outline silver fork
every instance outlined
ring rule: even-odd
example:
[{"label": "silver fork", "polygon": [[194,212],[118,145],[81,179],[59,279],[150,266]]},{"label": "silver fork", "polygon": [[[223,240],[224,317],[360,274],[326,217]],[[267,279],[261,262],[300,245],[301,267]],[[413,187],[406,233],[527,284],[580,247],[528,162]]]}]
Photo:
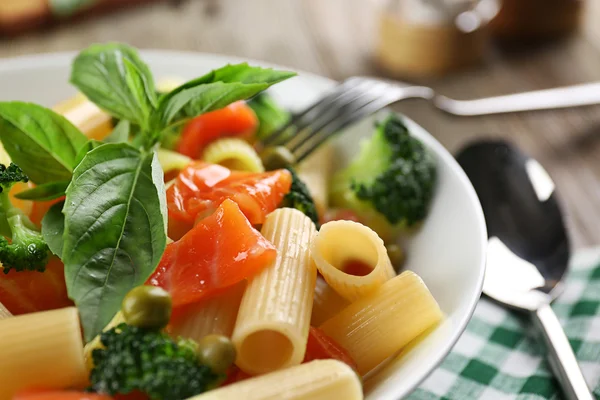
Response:
[{"label": "silver fork", "polygon": [[297,114],[285,125],[261,142],[263,147],[283,146],[291,152],[297,162],[302,161],[331,136],[349,125],[398,101],[413,98],[426,99],[437,109],[456,116],[475,116],[514,112],[561,108],[600,104],[600,83],[593,83],[472,100],[456,100],[436,94],[431,88],[423,86],[415,86],[380,79],[365,77],[353,77],[346,80],[309,107]]}]

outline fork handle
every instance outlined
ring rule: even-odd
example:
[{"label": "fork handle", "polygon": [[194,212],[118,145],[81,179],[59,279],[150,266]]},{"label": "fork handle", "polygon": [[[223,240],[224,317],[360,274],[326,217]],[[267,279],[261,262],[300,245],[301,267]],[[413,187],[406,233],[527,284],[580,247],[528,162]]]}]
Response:
[{"label": "fork handle", "polygon": [[515,112],[573,107],[589,105],[600,104],[600,82],[571,86],[499,96],[465,101],[450,99],[444,96],[436,96],[434,103],[437,107],[451,114],[462,116],[473,116]]},{"label": "fork handle", "polygon": [[593,400],[594,398],[589,389],[579,366],[572,348],[558,319],[550,305],[545,305],[537,310],[532,312],[532,318],[534,323],[541,333],[547,348],[549,362],[552,369],[563,390],[565,396],[567,400]]}]

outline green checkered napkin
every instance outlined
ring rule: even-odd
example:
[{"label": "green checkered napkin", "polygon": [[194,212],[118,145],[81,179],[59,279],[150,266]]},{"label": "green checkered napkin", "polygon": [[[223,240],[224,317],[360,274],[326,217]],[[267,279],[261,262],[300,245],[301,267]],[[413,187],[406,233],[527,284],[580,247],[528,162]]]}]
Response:
[{"label": "green checkered napkin", "polygon": [[[452,351],[439,367],[418,389],[409,396],[408,400],[467,400],[471,399],[510,400],[516,399],[525,400],[561,399],[560,388],[551,373],[547,362],[544,358],[544,350],[527,319],[519,314],[507,311],[483,298],[477,306],[475,313],[465,332]],[[596,398],[600,400],[600,249],[581,251],[575,256],[566,283],[564,292],[553,306],[569,338],[585,377]]]}]

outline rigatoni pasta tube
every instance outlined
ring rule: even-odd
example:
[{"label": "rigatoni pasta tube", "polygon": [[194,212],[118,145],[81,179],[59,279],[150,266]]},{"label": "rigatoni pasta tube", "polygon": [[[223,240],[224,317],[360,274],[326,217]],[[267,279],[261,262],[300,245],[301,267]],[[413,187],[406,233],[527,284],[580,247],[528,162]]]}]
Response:
[{"label": "rigatoni pasta tube", "polygon": [[311,325],[318,326],[336,314],[349,305],[349,302],[343,298],[332,289],[323,278],[317,276],[313,302],[313,308],[311,318]]},{"label": "rigatoni pasta tube", "polygon": [[[354,301],[374,291],[395,275],[392,265],[383,242],[375,232],[367,226],[351,221],[334,221],[323,224],[311,247],[311,254],[319,271],[327,282],[337,293],[350,302]],[[343,269],[352,262],[359,262],[371,268],[371,272],[361,276],[348,273]]]},{"label": "rigatoni pasta tube", "polygon": [[247,142],[238,138],[223,138],[213,142],[206,147],[202,155],[202,159],[208,163],[219,164],[233,170],[253,172],[264,172],[264,167],[260,158],[252,146]]},{"label": "rigatoni pasta tube", "polygon": [[232,338],[238,352],[236,363],[243,371],[252,375],[260,374],[301,363],[306,349],[316,276],[316,269],[309,255],[309,245],[317,230],[310,219],[297,209],[281,208],[268,215],[261,232],[265,238],[273,243],[278,251],[275,262],[250,280],[243,296]]},{"label": "rigatoni pasta tube", "polygon": [[421,279],[414,272],[407,271],[388,281],[376,291],[351,304],[346,308],[320,326],[323,331],[346,349],[357,364],[359,372],[363,375],[394,354],[420,334],[440,321],[442,317],[442,313],[437,303]]},{"label": "rigatoni pasta tube", "polygon": [[311,362],[257,377],[204,393],[188,400],[323,400],[341,399],[346,400],[363,400],[363,394],[360,381],[356,373],[346,364],[336,360],[316,360]]},{"label": "rigatoni pasta tube", "polygon": [[208,334],[220,334],[230,337],[233,331],[241,300],[246,284],[245,282],[241,282],[215,296],[189,306],[179,315],[175,316],[169,326],[169,332],[173,335],[191,339],[198,341]]},{"label": "rigatoni pasta tube", "polygon": [[4,305],[0,303],[0,320],[7,318],[12,316],[12,315]]},{"label": "rigatoni pasta tube", "polygon": [[16,392],[26,389],[36,388],[57,389],[81,386],[85,384],[87,376],[87,371],[84,364],[83,347],[78,313],[75,307],[35,313],[12,317],[0,321],[0,399],[11,399]]}]

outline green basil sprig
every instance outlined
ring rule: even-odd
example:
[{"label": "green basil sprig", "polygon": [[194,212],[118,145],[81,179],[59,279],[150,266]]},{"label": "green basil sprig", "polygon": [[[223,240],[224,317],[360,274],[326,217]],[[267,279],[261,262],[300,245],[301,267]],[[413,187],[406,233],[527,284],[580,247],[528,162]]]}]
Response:
[{"label": "green basil sprig", "polygon": [[279,71],[268,68],[251,67],[246,63],[229,65],[213,71],[199,78],[190,81],[173,90],[172,92],[162,95],[159,101],[159,113],[162,126],[168,128],[174,125],[178,125],[200,114],[222,108],[229,104],[238,100],[250,98],[274,84],[287,79],[295,75],[293,72]]},{"label": "green basil sprig", "polygon": [[85,95],[98,106],[117,118],[131,121],[146,130],[150,128],[149,119],[157,104],[157,96],[152,75],[148,67],[139,57],[135,49],[123,44],[114,43],[93,45],[80,53],[74,61],[70,81]]},{"label": "green basil sprig", "polygon": [[131,288],[143,284],[158,264],[166,245],[166,203],[162,169],[155,154],[141,152],[128,144],[105,144],[89,152],[75,170],[72,182],[67,191],[64,212],[66,218],[63,239],[62,258],[66,268],[66,280],[69,293],[79,307],[86,337],[89,341],[102,330],[118,309],[124,296]]},{"label": "green basil sprig", "polygon": [[64,230],[64,215],[61,213],[64,205],[64,201],[52,206],[45,215],[42,220],[41,234],[48,245],[52,253],[62,259],[63,240]]},{"label": "green basil sprig", "polygon": [[42,233],[52,252],[61,258],[65,265],[65,277],[69,295],[78,306],[86,339],[91,339],[101,331],[118,310],[125,294],[132,288],[145,282],[158,265],[166,245],[166,198],[162,172],[155,151],[163,136],[197,115],[224,107],[235,101],[247,99],[294,74],[289,72],[253,67],[246,64],[228,65],[184,84],[169,93],[158,94],[150,70],[133,48],[123,44],[112,43],[103,45],[94,45],[81,52],[74,60],[70,80],[91,101],[120,121],[110,136],[102,142],[90,140],[66,119],[51,110],[34,104],[18,102],[0,102],[0,139],[7,152],[37,186],[18,194],[19,198],[33,200],[50,200],[66,196],[65,201],[51,207],[42,222]]},{"label": "green basil sprig", "polygon": [[31,189],[20,192],[15,195],[16,198],[24,200],[47,201],[56,199],[61,197],[65,195],[66,190],[70,182],[68,181],[56,181],[38,185]]},{"label": "green basil sprig", "polygon": [[[249,98],[272,85],[294,75],[293,73],[253,67],[243,64],[226,66],[189,82],[158,98],[152,76],[133,48],[121,44],[93,45],[84,51],[74,60],[70,81],[92,101],[122,122],[104,144],[90,142],[75,159],[77,166],[66,192],[63,228],[55,210],[43,221],[43,232],[50,234],[64,229],[62,248],[56,242],[50,245],[53,252],[62,254],[68,293],[78,306],[86,338],[90,339],[100,332],[118,310],[125,294],[132,288],[145,282],[157,266],[166,245],[166,200],[162,171],[156,157],[155,149],[165,132],[199,114],[221,108],[232,102]],[[131,144],[121,143],[130,136],[132,125],[136,126],[136,134]]]},{"label": "green basil sprig", "polygon": [[35,104],[20,102],[0,102],[0,139],[5,149],[11,158],[29,177],[35,184],[43,184],[58,181],[69,181],[76,163],[76,157],[78,152],[86,143],[88,139],[74,126],[65,118],[46,108]]}]

